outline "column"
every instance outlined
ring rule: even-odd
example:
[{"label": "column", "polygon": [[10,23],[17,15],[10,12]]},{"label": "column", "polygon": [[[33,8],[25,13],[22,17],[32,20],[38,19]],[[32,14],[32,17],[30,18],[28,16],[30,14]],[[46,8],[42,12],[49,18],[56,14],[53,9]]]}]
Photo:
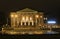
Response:
[{"label": "column", "polygon": [[30,22],[28,22],[28,25],[30,25]]},{"label": "column", "polygon": [[32,22],[32,27],[34,24],[32,20]]},{"label": "column", "polygon": [[26,22],[24,22],[24,25],[26,25]]},{"label": "column", "polygon": [[21,21],[21,25],[22,27],[22,23]]},{"label": "column", "polygon": [[13,21],[14,23],[13,27],[14,25],[15,27],[15,17]]},{"label": "column", "polygon": [[17,26],[19,26],[19,20],[17,20]]},{"label": "column", "polygon": [[17,19],[17,27],[19,27],[19,22],[20,24],[19,16]]},{"label": "column", "polygon": [[13,25],[12,17],[11,19],[11,27],[13,26],[12,23]]},{"label": "column", "polygon": [[37,24],[37,17],[36,19],[36,26]]},{"label": "column", "polygon": [[39,17],[39,23],[37,24],[41,25],[41,22]]}]

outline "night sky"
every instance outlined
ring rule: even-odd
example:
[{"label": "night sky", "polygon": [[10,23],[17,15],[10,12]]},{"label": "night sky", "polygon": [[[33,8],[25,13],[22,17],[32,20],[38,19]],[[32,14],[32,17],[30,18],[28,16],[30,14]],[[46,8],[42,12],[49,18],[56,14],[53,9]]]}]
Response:
[{"label": "night sky", "polygon": [[34,10],[41,11],[43,11],[46,16],[47,14],[47,17],[51,18],[55,18],[60,25],[60,21],[59,23],[60,19],[59,15],[60,11],[60,0],[0,0],[0,24],[5,24],[6,23],[6,19],[9,15],[9,12],[13,11],[17,11],[25,8],[30,8]]}]

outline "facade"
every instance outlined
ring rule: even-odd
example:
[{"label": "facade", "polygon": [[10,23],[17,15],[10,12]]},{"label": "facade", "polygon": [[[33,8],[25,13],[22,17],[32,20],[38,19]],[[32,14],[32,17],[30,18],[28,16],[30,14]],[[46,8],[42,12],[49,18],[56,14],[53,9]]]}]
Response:
[{"label": "facade", "polygon": [[43,16],[43,12],[39,12],[28,8],[25,8],[25,9],[14,12],[11,12],[10,16],[11,14],[11,27],[15,27],[28,26],[37,26],[41,25],[41,27],[44,23],[43,19],[44,17]]},{"label": "facade", "polygon": [[44,19],[43,15],[44,17],[43,12],[39,12],[28,8],[25,8],[25,9],[14,12],[11,12],[10,15],[11,23],[11,27],[6,28],[2,28],[2,32],[9,34],[26,34],[24,33],[33,34],[41,34],[45,32],[41,31],[40,30],[40,26],[43,26],[44,24]]},{"label": "facade", "polygon": [[44,19],[45,20],[48,18],[44,18],[43,12],[39,12],[28,8],[26,8],[15,12],[11,12],[10,14],[11,24],[10,28],[9,25],[7,28],[7,26],[2,28],[2,33],[5,34],[3,33],[8,34],[43,34],[50,33],[51,32],[52,34],[51,30],[52,32],[52,28],[60,28],[60,27],[59,27],[56,25],[49,25],[44,23]]}]

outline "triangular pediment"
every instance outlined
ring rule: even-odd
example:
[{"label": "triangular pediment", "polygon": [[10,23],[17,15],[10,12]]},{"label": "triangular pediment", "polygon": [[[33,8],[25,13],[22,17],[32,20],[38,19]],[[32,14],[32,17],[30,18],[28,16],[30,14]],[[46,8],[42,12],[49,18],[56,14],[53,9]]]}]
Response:
[{"label": "triangular pediment", "polygon": [[27,8],[23,9],[18,11],[19,12],[37,12],[37,11]]}]

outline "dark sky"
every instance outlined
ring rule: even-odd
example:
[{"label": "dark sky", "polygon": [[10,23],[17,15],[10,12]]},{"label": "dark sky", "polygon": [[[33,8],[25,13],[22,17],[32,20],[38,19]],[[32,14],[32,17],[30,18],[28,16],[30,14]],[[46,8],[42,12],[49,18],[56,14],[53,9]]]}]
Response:
[{"label": "dark sky", "polygon": [[[51,19],[51,17],[54,18],[54,17],[59,21],[60,21],[59,15],[60,11],[60,0],[0,0],[0,14],[1,12],[0,16],[1,18],[0,19],[2,18],[2,20],[4,16],[5,17],[10,13],[8,12],[20,10],[25,8],[29,8],[39,11],[44,11],[44,14],[48,15]],[[3,17],[1,17],[1,16],[2,16]],[[6,20],[6,19],[5,18],[5,20]],[[58,22],[58,23],[59,23],[60,22]]]}]

